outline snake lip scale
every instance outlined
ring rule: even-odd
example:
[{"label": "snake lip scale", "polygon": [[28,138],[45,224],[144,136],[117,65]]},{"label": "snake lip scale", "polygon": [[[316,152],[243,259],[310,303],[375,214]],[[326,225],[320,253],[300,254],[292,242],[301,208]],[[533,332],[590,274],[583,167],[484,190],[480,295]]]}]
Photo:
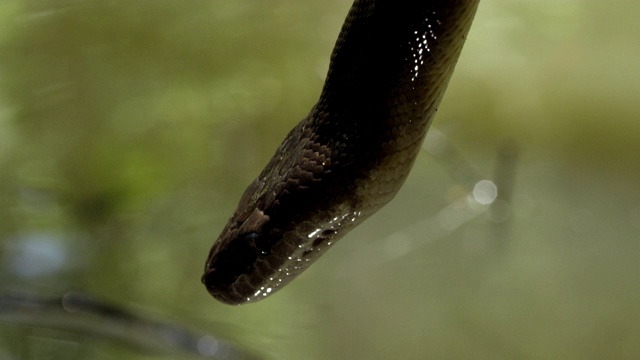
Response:
[{"label": "snake lip scale", "polygon": [[221,302],[234,305],[261,300],[284,287],[348,232],[391,200],[400,188],[409,173],[452,74],[480,0],[356,0],[348,13],[332,54],[327,77],[319,99],[308,115],[291,130],[264,169],[243,194],[236,210],[211,248],[202,280],[210,294]]}]

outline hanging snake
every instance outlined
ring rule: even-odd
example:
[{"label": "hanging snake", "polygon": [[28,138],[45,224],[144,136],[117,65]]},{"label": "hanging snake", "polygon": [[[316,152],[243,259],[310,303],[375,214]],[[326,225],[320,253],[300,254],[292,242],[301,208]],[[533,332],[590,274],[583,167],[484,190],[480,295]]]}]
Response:
[{"label": "hanging snake", "polygon": [[291,130],[264,169],[245,191],[236,210],[210,251],[202,280],[210,294],[223,303],[240,304],[260,300],[282,288],[307,268],[344,235],[391,200],[399,190],[409,173],[452,74],[480,0],[355,0],[347,16],[333,51],[327,76],[319,99],[307,116]]}]

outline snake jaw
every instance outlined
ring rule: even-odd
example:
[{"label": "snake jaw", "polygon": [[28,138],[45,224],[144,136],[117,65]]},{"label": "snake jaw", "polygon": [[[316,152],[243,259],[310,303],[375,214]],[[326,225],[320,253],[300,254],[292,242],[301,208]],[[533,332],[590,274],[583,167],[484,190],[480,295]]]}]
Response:
[{"label": "snake jaw", "polygon": [[[210,294],[217,299],[223,302],[231,304],[237,304],[246,302],[249,295],[253,291],[247,286],[242,284],[246,278],[246,274],[251,272],[253,265],[266,255],[270,254],[271,246],[267,237],[256,232],[249,232],[247,233],[242,233],[230,241],[218,242],[221,246],[214,247],[207,262],[202,280]],[[248,292],[241,289],[248,288]]]}]

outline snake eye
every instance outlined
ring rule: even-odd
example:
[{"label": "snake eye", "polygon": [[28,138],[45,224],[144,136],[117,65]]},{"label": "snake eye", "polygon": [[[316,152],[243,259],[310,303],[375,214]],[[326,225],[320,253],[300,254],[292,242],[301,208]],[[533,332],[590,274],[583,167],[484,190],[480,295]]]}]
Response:
[{"label": "snake eye", "polygon": [[259,253],[259,255],[269,255],[269,248],[267,243],[265,237],[255,232],[252,232],[242,235],[244,237],[243,241],[256,249]]}]

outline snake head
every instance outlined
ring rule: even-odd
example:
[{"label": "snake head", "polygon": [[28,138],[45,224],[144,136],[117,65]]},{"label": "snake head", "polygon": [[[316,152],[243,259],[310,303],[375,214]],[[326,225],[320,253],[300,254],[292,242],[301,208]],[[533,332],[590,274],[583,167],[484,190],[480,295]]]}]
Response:
[{"label": "snake head", "polygon": [[246,302],[253,291],[248,287],[237,286],[242,282],[242,276],[251,273],[252,268],[259,258],[269,254],[271,250],[271,243],[261,229],[269,221],[269,217],[255,207],[248,217],[245,212],[239,210],[231,219],[211,250],[205,268],[205,273],[202,278],[202,282],[213,297],[225,303],[234,304]]},{"label": "snake head", "polygon": [[252,264],[256,262],[260,256],[267,254],[268,249],[265,245],[264,236],[254,232],[240,234],[236,239],[227,243],[228,246],[220,248],[212,255],[207,264],[202,280],[210,294],[215,298],[223,302],[231,304],[238,304],[246,301],[254,291],[250,289],[246,291],[232,289],[242,275],[250,272]]}]

